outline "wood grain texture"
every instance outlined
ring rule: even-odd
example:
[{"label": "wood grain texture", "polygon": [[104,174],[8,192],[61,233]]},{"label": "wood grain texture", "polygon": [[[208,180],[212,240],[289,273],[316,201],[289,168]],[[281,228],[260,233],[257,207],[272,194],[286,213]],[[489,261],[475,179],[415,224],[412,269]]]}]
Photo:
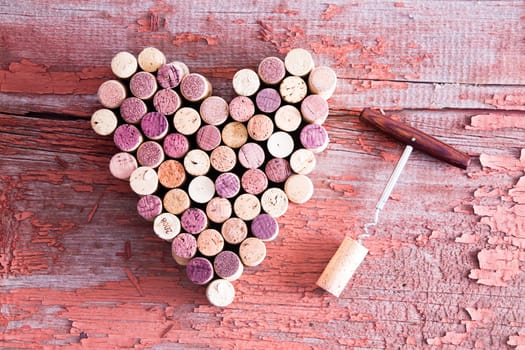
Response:
[{"label": "wood grain texture", "polygon": [[[336,349],[491,349],[522,348],[525,343],[525,247],[524,222],[525,188],[525,70],[524,9],[522,1],[293,2],[289,1],[245,2],[204,2],[124,1],[46,1],[0,2],[0,305],[0,347],[8,349],[82,349],[131,348],[142,349],[261,348]],[[209,77],[215,93],[228,100],[234,95],[230,80],[239,68],[254,68],[263,57],[280,56],[295,46],[312,50],[316,64],[332,66],[341,79],[330,102],[330,115],[325,125],[332,140],[327,150],[319,155],[317,168],[311,175],[316,191],[308,204],[292,206],[280,220],[280,236],[268,245],[267,259],[257,267],[247,268],[242,278],[235,282],[236,300],[227,310],[209,306],[202,287],[192,285],[172,260],[169,245],[155,237],[150,224],[134,213],[137,199],[127,183],[111,177],[107,164],[117,150],[111,139],[98,136],[90,129],[88,118],[99,106],[95,94],[100,83],[111,78],[110,61],[114,54],[125,49],[136,54],[145,46],[159,47],[170,60],[182,60],[194,71]],[[383,108],[387,113],[475,157],[466,172],[414,151],[373,235],[363,243],[371,251],[338,300],[316,287],[315,282],[344,236],[357,237],[370,217],[403,146],[357,119],[363,107]]]}]

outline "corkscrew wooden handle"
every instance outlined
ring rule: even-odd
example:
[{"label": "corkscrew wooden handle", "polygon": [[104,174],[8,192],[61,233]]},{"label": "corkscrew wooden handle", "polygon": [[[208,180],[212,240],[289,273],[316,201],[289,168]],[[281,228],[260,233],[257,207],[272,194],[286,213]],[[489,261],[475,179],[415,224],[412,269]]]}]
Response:
[{"label": "corkscrew wooden handle", "polygon": [[363,110],[359,119],[367,122],[401,142],[409,145],[434,157],[457,167],[466,169],[470,162],[470,156],[419,130],[405,124],[382,115],[378,112],[367,108]]}]

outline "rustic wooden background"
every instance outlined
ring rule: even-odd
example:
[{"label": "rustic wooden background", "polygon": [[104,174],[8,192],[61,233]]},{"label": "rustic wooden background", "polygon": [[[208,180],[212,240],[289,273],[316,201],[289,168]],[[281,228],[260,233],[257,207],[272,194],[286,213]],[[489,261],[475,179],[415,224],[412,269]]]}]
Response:
[{"label": "rustic wooden background", "polygon": [[[124,348],[151,349],[274,349],[285,348],[310,349],[488,349],[525,348],[525,4],[521,1],[277,1],[18,1],[0,0],[0,349],[89,349]],[[248,269],[236,284],[237,300],[225,310],[207,305],[203,288],[191,285],[170,257],[169,245],[155,238],[150,226],[135,214],[136,198],[125,183],[112,178],[108,170],[109,159],[116,150],[110,138],[99,137],[90,130],[89,115],[99,107],[95,94],[99,84],[111,77],[110,58],[121,49],[137,53],[145,46],[159,47],[171,59],[184,60],[192,70],[209,76],[217,95],[232,97],[230,80],[237,69],[256,66],[261,59],[272,54],[282,57],[292,47],[311,49],[318,64],[332,65],[340,78],[327,125],[332,142],[320,158],[314,175],[315,195],[305,206],[293,206],[281,220],[281,237],[268,245],[268,259],[260,266]],[[402,146],[356,119],[363,107],[383,108],[386,112],[474,156],[466,172],[414,151],[374,233],[365,243],[371,252],[339,300],[316,288],[315,281],[344,236],[356,237],[372,216],[374,206],[402,150]]]}]

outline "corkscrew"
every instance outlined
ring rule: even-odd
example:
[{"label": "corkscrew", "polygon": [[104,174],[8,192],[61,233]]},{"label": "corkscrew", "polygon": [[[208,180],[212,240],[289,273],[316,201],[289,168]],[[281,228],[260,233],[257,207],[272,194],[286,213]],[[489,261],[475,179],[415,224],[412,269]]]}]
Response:
[{"label": "corkscrew", "polygon": [[417,149],[450,164],[465,169],[469,166],[470,156],[456,149],[421,131],[396,120],[386,117],[383,113],[369,109],[364,109],[360,115],[360,120],[370,124],[401,142],[406,146],[375,207],[372,221],[364,225],[364,231],[356,240],[346,237],[328,264],[318,280],[317,285],[338,297],[360,264],[368,253],[368,249],[362,245],[362,241],[371,236],[370,228],[378,223],[380,214],[387,202],[413,150]]}]

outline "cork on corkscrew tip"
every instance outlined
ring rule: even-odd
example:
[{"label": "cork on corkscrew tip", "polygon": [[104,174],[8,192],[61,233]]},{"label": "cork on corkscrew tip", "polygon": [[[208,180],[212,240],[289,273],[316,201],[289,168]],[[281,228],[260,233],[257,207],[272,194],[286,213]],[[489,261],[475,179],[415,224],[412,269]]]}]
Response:
[{"label": "cork on corkscrew tip", "polygon": [[368,249],[357,241],[346,236],[343,241],[335,253],[332,257],[319,278],[315,284],[338,298],[368,253]]}]

